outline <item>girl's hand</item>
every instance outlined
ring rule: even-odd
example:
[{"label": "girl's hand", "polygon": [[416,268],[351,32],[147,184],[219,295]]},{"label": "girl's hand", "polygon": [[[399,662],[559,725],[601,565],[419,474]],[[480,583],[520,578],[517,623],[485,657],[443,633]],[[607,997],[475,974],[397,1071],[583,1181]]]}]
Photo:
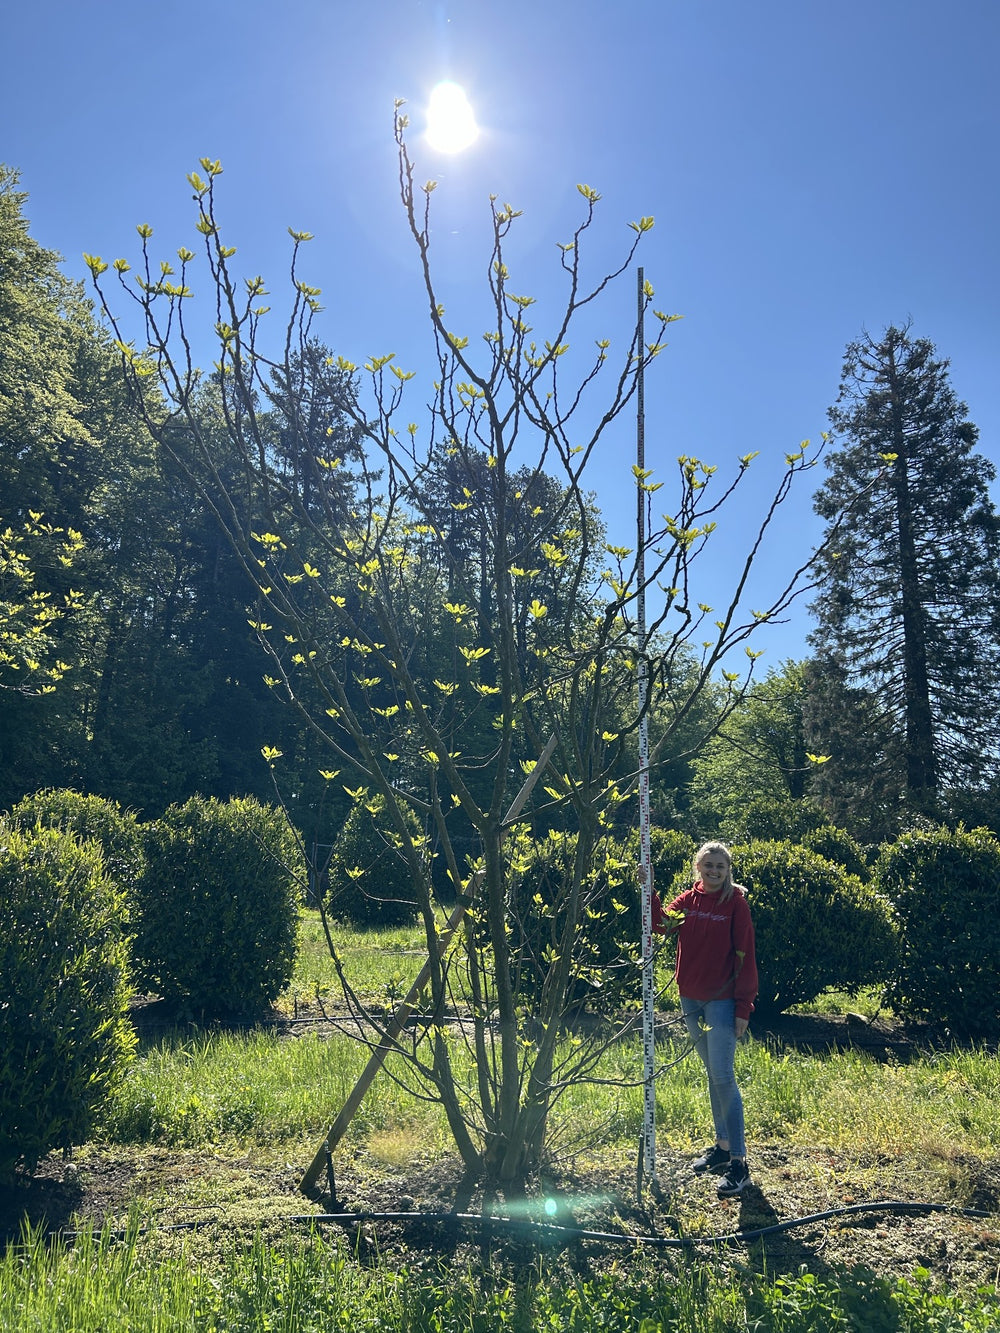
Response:
[{"label": "girl's hand", "polygon": [[749,1020],[741,1017],[736,1017],[734,1022],[736,1037],[738,1041],[744,1035],[748,1028]]}]

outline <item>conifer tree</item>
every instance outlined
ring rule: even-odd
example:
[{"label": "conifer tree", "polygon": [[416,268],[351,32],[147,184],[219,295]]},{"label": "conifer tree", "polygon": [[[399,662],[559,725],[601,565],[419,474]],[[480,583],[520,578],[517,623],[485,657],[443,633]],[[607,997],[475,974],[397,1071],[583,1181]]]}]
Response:
[{"label": "conifer tree", "polygon": [[[949,382],[948,364],[928,340],[912,338],[908,327],[888,327],[878,339],[867,333],[847,347],[838,400],[829,413],[838,446],[827,456],[828,478],[813,501],[818,514],[831,523],[844,508],[853,508],[853,518],[819,559],[819,595],[812,605],[819,624],[811,639],[827,681],[840,680],[843,689],[825,693],[827,710],[846,694],[865,698],[868,721],[851,742],[863,751],[868,737],[878,751],[867,765],[855,753],[830,766],[821,780],[833,783],[848,770],[876,772],[884,789],[886,763],[895,768],[904,807],[931,815],[945,814],[954,793],[982,784],[997,751],[1000,728],[1000,526],[988,492],[996,470],[975,448],[979,432]],[[818,737],[831,732],[820,701],[814,701],[813,722]],[[872,792],[855,791],[856,809],[863,810]]]}]

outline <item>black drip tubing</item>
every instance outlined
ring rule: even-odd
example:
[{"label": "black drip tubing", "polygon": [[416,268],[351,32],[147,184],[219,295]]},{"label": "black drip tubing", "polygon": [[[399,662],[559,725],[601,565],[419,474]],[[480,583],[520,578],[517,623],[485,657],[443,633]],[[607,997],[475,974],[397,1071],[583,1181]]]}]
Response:
[{"label": "black drip tubing", "polygon": [[607,1233],[538,1220],[525,1220],[499,1215],[420,1211],[398,1212],[355,1212],[294,1215],[289,1221],[329,1222],[347,1225],[378,1221],[423,1221],[460,1222],[486,1229],[495,1227],[526,1232],[544,1231],[566,1239],[625,1245],[647,1245],[657,1248],[688,1248],[700,1245],[738,1244],[845,1215],[884,1211],[914,1214],[937,1212],[984,1219],[997,1217],[994,1213],[938,1203],[886,1200],[845,1206],[776,1223],[752,1230],[713,1236],[666,1236],[644,1233]]},{"label": "black drip tubing", "polygon": [[[602,1232],[540,1220],[521,1219],[503,1215],[414,1210],[408,1211],[362,1211],[292,1214],[279,1219],[289,1223],[335,1223],[342,1226],[359,1225],[374,1222],[419,1222],[460,1223],[484,1230],[497,1229],[511,1231],[521,1235],[544,1232],[565,1242],[586,1241],[633,1247],[639,1245],[662,1249],[687,1249],[699,1246],[739,1245],[800,1227],[816,1224],[837,1217],[863,1213],[892,1212],[911,1215],[935,1212],[980,1219],[997,1218],[997,1213],[939,1203],[885,1200],[844,1206],[779,1222],[751,1230],[712,1236],[666,1236],[646,1233]],[[141,1233],[150,1230],[196,1230],[212,1225],[217,1219],[203,1218],[198,1220],[178,1223],[159,1223],[141,1228]],[[79,1230],[59,1232],[62,1238],[72,1240],[81,1234]],[[107,1239],[123,1239],[128,1232],[122,1228]]]}]

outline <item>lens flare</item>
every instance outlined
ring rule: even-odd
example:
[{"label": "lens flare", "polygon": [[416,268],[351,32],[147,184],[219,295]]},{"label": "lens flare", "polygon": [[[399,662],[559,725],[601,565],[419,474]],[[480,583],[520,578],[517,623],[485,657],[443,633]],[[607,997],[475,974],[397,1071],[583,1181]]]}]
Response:
[{"label": "lens flare", "polygon": [[431,93],[427,110],[427,122],[426,137],[428,144],[435,150],[450,154],[457,153],[470,146],[478,138],[479,130],[472,108],[463,89],[449,80],[435,86]]}]

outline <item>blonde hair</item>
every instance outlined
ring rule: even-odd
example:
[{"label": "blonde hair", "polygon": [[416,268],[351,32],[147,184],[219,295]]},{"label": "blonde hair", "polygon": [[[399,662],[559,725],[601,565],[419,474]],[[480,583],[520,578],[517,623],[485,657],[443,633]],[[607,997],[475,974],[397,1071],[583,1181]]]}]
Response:
[{"label": "blonde hair", "polygon": [[724,856],[728,863],[728,872],[724,883],[719,891],[719,901],[728,901],[733,895],[735,887],[732,876],[732,855],[729,848],[722,841],[712,840],[703,844],[695,853],[693,864],[695,879],[700,881],[701,877],[699,867],[700,863],[707,855]]}]

